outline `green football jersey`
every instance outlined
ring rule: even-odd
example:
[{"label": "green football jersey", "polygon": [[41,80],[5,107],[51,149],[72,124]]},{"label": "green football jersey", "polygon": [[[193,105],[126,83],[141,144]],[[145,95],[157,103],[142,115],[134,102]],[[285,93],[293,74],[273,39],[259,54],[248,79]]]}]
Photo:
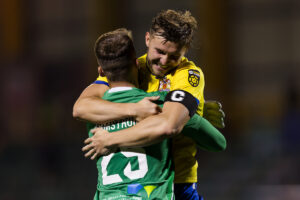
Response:
[{"label": "green football jersey", "polygon": [[[98,174],[98,180],[97,191],[94,200],[105,200],[138,199],[142,200],[150,199],[165,200],[173,199],[173,182],[174,178],[173,163],[171,157],[171,148],[169,148],[171,140],[166,139],[159,143],[142,148],[121,148],[116,152],[109,155],[98,158],[97,162]],[[207,121],[207,120],[196,114],[188,121],[181,133],[192,138],[200,148],[210,151],[218,151],[225,148],[226,142],[224,136]],[[165,97],[168,92],[158,92],[147,93],[142,90],[136,88],[120,87],[108,90],[104,95],[103,99],[113,102],[120,103],[135,103],[148,96],[160,96],[160,98],[156,103],[162,107]],[[118,120],[105,124],[98,125],[112,134],[116,131],[131,127],[137,123],[132,117],[126,119]],[[90,130],[97,125],[89,123],[88,122],[89,136],[91,136]]]},{"label": "green football jersey", "polygon": [[[94,199],[109,200],[119,200],[123,199],[130,200],[139,200],[154,199],[169,200],[173,199],[173,185],[174,175],[173,166],[171,158],[171,151],[169,151],[169,146],[170,140],[165,139],[161,142],[154,145],[141,148],[121,148],[116,152],[106,156],[99,157],[97,161],[98,179],[97,191],[95,195]],[[142,90],[135,88],[126,88],[126,90],[122,90],[122,88],[114,88],[109,90],[104,94],[103,99],[113,102],[124,103],[135,103],[147,96],[153,96],[157,94],[146,93]],[[131,127],[137,122],[132,118],[128,118],[126,119],[118,120],[105,124],[101,124],[100,127],[112,133],[116,131]],[[95,127],[95,125],[90,124],[89,128]]]}]

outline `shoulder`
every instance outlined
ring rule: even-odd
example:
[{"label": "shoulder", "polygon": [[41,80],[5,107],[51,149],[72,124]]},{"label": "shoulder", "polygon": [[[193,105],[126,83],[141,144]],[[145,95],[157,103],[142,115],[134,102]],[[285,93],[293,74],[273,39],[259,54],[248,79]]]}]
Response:
[{"label": "shoulder", "polygon": [[196,64],[192,61],[190,61],[185,57],[183,57],[182,60],[177,69],[176,72],[185,71],[193,71],[198,72],[196,73],[200,75],[203,76],[203,73],[200,67],[195,65]]},{"label": "shoulder", "polygon": [[189,61],[185,58],[183,58],[179,66],[170,74],[168,78],[171,80],[171,88],[169,89],[174,90],[179,89],[184,90],[195,96],[198,99],[202,99],[204,88],[205,83],[204,80],[204,76],[202,70],[191,61]]},{"label": "shoulder", "polygon": [[145,55],[141,56],[137,59],[138,61],[139,68],[140,67],[145,67],[146,65],[146,59],[147,61],[146,57],[147,59],[147,54],[143,54]]},{"label": "shoulder", "polygon": [[200,67],[196,66],[194,62],[193,61],[189,61],[187,58],[183,57],[181,62],[179,65],[170,75],[174,77],[180,78],[180,79],[184,77],[188,77],[190,79],[196,79],[197,81],[197,82],[205,78],[203,72]]},{"label": "shoulder", "polygon": [[144,55],[140,57],[137,59],[138,63],[138,64],[140,75],[144,76],[148,74],[149,70],[147,70],[147,61],[146,57],[147,59],[147,54],[144,54]]}]

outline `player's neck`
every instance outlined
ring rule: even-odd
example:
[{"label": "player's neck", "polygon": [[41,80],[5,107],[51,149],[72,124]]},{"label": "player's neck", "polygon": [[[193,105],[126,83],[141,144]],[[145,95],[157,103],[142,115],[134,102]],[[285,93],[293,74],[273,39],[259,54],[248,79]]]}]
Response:
[{"label": "player's neck", "polygon": [[109,84],[111,88],[118,87],[135,87],[133,88],[138,87],[134,84],[129,82],[122,81],[119,81],[117,82],[110,82]]},{"label": "player's neck", "polygon": [[110,81],[108,79],[109,83],[109,84],[111,88],[114,87],[134,87],[138,88],[139,86],[138,80],[136,76],[134,78],[132,74],[128,74],[128,76],[124,79],[126,80],[118,81]]}]

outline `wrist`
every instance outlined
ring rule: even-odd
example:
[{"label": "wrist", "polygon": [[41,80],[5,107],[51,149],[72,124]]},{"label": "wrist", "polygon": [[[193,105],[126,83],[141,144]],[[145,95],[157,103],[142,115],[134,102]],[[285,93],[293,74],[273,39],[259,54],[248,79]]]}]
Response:
[{"label": "wrist", "polygon": [[136,110],[136,103],[127,103],[125,104],[126,106],[126,112],[129,118],[130,117],[137,117],[138,114]]},{"label": "wrist", "polygon": [[112,133],[108,133],[106,136],[106,141],[107,141],[105,146],[106,148],[110,148],[110,149],[115,147],[119,147],[118,144],[118,137],[115,137],[116,134]]}]

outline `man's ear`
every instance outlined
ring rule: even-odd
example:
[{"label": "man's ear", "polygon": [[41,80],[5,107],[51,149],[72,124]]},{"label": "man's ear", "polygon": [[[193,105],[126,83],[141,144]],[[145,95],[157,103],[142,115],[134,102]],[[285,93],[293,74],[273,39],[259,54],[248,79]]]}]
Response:
[{"label": "man's ear", "polygon": [[150,39],[150,33],[148,32],[146,32],[145,39],[146,46],[149,47]]},{"label": "man's ear", "polygon": [[140,69],[139,62],[137,58],[136,61],[137,69]]},{"label": "man's ear", "polygon": [[100,76],[104,77],[105,75],[103,70],[101,66],[98,66],[98,72]]}]

